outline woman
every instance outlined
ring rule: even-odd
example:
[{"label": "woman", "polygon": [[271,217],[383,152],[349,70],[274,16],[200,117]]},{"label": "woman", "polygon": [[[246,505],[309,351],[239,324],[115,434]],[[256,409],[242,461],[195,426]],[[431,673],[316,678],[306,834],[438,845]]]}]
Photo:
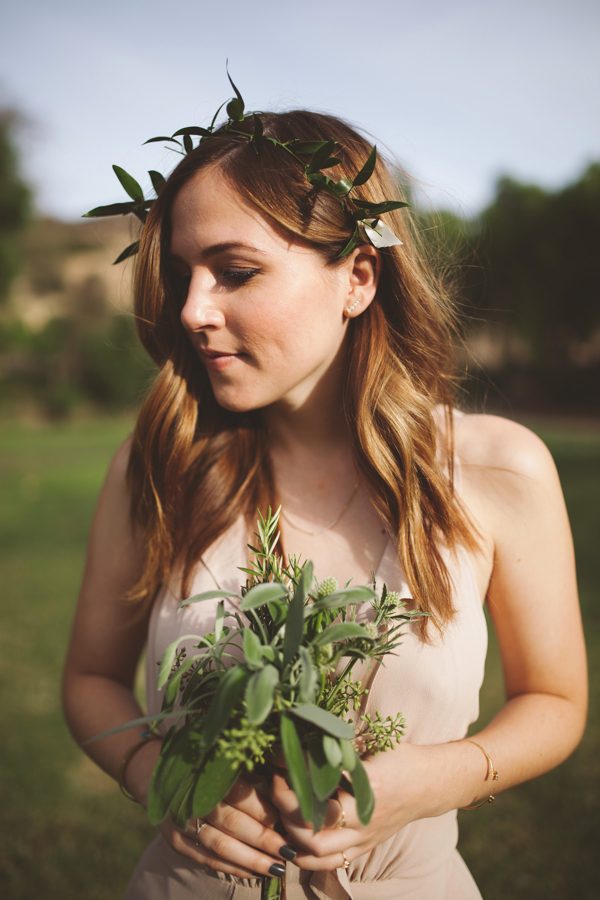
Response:
[{"label": "woman", "polygon": [[[586,670],[570,531],[557,474],[547,449],[529,430],[501,418],[457,412],[452,363],[453,316],[447,295],[426,264],[406,210],[386,212],[386,223],[401,243],[378,249],[363,226],[353,246],[347,243],[357,226],[357,209],[324,188],[283,145],[289,140],[338,142],[336,171],[352,179],[369,157],[369,145],[351,127],[333,117],[304,112],[260,115],[260,124],[229,109],[231,124],[194,147],[168,179],[143,228],[136,269],[135,298],[140,337],[159,368],[133,435],[115,454],[100,496],[64,676],[64,706],[77,742],[141,715],[132,690],[136,665],[147,642],[149,712],[159,712],[154,676],[162,651],[177,634],[213,629],[215,609],[199,603],[177,614],[177,599],[213,587],[237,590],[258,508],[282,505],[282,547],[313,561],[316,573],[360,584],[375,578],[402,592],[430,616],[409,628],[401,651],[377,672],[369,697],[373,709],[406,715],[407,737],[397,748],[365,761],[375,796],[375,812],[368,827],[359,825],[352,796],[342,791],[330,802],[326,828],[313,836],[284,777],[275,774],[267,792],[243,780],[208,818],[180,830],[168,819],[140,862],[129,884],[127,898],[259,897],[259,874],[281,874],[287,859],[287,897],[471,898],[481,896],[457,851],[456,809],[474,806],[563,762],[581,739],[586,715]],[[126,759],[126,788],[143,806],[161,741],[139,743],[139,733],[126,731],[85,747],[97,764],[116,778]],[[498,636],[506,683],[506,704],[471,741],[463,738],[477,717],[487,638],[482,606],[485,599]],[[367,183],[355,187],[352,197],[382,203],[397,190],[380,159]]]}]

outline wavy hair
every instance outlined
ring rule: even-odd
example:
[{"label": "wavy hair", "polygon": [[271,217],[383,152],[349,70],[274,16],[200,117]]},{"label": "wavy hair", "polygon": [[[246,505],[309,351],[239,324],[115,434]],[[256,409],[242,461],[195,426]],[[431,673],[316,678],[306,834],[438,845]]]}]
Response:
[{"label": "wavy hair", "polygon": [[[172,204],[179,190],[199,171],[216,165],[236,191],[272,222],[313,247],[332,267],[354,224],[335,198],[308,185],[301,166],[291,155],[264,141],[258,153],[245,137],[218,132],[187,155],[170,175],[142,230],[134,277],[135,312],[139,337],[159,369],[137,418],[128,467],[133,521],[144,537],[147,554],[144,572],[129,594],[131,600],[151,600],[163,583],[177,571],[181,574],[183,595],[189,592],[192,575],[202,553],[243,514],[248,525],[255,522],[257,509],[275,508],[279,501],[260,410],[234,414],[216,404],[208,377],[186,335],[179,316],[186,295],[169,261]],[[343,404],[353,439],[354,461],[368,485],[374,506],[392,532],[416,607],[428,613],[439,629],[454,616],[450,579],[439,545],[477,547],[476,530],[454,492],[452,412],[458,385],[454,370],[455,313],[448,291],[428,261],[410,213],[405,210],[386,213],[386,220],[404,244],[383,250],[380,279],[375,299],[362,314],[350,321],[345,338],[347,359]],[[261,114],[264,132],[284,142],[294,137],[304,141],[335,140],[340,144],[343,176],[352,178],[365,162],[371,145],[347,123],[333,116],[305,111]],[[373,175],[354,195],[377,202],[399,196],[399,186],[380,157]],[[435,407],[442,405],[445,427],[436,422]],[[427,619],[421,619],[421,636],[427,640]]]}]

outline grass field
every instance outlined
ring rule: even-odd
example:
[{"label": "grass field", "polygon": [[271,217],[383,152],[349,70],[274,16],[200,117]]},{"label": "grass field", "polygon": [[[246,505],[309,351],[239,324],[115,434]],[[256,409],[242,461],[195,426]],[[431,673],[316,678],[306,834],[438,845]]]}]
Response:
[{"label": "grass field", "polygon": [[[72,900],[114,900],[120,896],[137,858],[152,833],[140,810],[121,796],[113,782],[96,768],[73,743],[62,719],[59,696],[59,677],[82,567],[91,512],[109,456],[130,428],[128,419],[83,421],[42,427],[4,423],[0,424],[0,568],[3,602],[0,642],[0,696],[5,723],[0,744],[2,799],[0,830],[0,895],[11,900]],[[570,900],[600,896],[597,869],[600,728],[598,718],[599,679],[592,664],[592,711],[586,737],[570,760],[554,772],[500,796],[495,805],[460,814],[461,849],[486,899]],[[591,662],[598,659],[599,630],[598,589],[600,582],[600,428],[535,423],[533,427],[550,444],[559,468],[574,529],[582,603]],[[492,638],[483,693],[480,725],[489,720],[502,702],[502,689],[497,651]],[[561,627],[561,622],[548,621],[547,628]]]}]

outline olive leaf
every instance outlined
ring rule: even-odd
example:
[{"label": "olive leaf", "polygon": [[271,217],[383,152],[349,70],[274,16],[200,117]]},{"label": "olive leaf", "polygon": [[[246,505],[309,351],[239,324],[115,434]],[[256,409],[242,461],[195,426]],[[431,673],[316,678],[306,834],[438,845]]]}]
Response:
[{"label": "olive leaf", "polygon": [[135,201],[144,201],[144,195],[143,190],[139,183],[128,172],[118,165],[113,164],[112,168],[121,184],[128,195]]}]

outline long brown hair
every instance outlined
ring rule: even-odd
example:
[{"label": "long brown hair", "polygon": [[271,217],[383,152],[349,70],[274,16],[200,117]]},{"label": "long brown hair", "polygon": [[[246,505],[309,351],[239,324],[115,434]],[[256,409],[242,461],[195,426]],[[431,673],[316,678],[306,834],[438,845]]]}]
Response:
[{"label": "long brown hair", "polygon": [[[246,138],[224,133],[201,142],[173,171],[144,225],[134,272],[135,313],[140,340],[160,369],[141,408],[135,430],[128,469],[133,520],[144,536],[147,552],[146,567],[129,597],[150,600],[178,566],[181,570],[183,595],[189,592],[193,571],[202,553],[243,513],[248,524],[255,522],[257,509],[276,508],[278,501],[268,446],[259,411],[235,414],[217,405],[208,378],[179,321],[185,293],[169,263],[171,209],[177,192],[199,171],[215,165],[245,200],[250,202],[271,221],[314,247],[333,266],[354,225],[335,197],[310,187],[298,161],[281,149],[263,141],[257,154]],[[355,461],[369,487],[373,504],[394,535],[416,607],[430,613],[438,627],[449,621],[454,613],[450,579],[438,545],[476,547],[475,531],[453,491],[453,409],[457,385],[453,369],[455,317],[447,290],[426,260],[411,215],[404,210],[386,213],[386,221],[404,243],[382,251],[382,271],[375,299],[361,315],[350,321],[346,338],[347,361],[343,403],[352,434]],[[261,114],[264,132],[281,140],[334,140],[340,143],[343,175],[353,177],[366,160],[371,146],[346,123],[332,116],[304,111]],[[380,157],[373,175],[355,194],[375,202],[399,197],[399,187]],[[439,429],[433,409],[440,404],[445,412],[445,428]]]}]

